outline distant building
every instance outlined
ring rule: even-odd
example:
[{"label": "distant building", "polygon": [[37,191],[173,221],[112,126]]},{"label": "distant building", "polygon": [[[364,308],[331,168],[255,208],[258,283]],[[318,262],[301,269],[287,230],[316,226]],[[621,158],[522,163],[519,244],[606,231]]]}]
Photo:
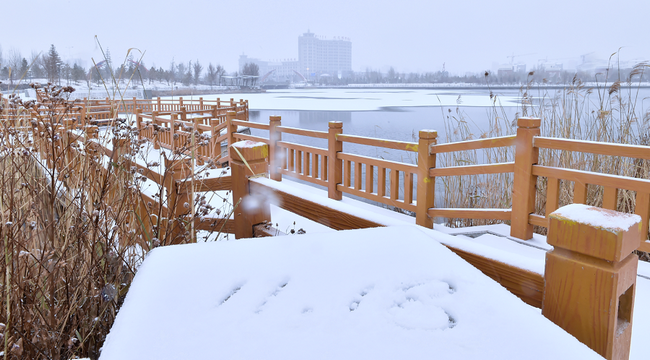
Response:
[{"label": "distant building", "polygon": [[298,69],[298,61],[294,60],[272,61],[266,61],[255,58],[250,58],[246,55],[242,54],[239,59],[239,72],[241,72],[247,63],[253,63],[258,65],[259,69],[259,76],[260,82],[268,81],[283,82],[293,79]]},{"label": "distant building", "polygon": [[329,40],[318,36],[309,31],[298,37],[298,60],[266,61],[255,58],[251,58],[246,55],[241,55],[239,59],[239,71],[241,72],[246,63],[254,63],[258,65],[259,69],[260,82],[270,81],[283,82],[302,79],[319,82],[325,78],[335,77],[340,78],[349,76],[352,72],[351,59],[351,42],[348,38],[338,37]]},{"label": "distant building", "polygon": [[341,77],[349,75],[352,71],[351,62],[351,41],[347,38],[336,37],[330,40],[323,39],[308,31],[299,37],[299,72],[304,75],[307,79],[314,80],[318,77],[324,76]]}]

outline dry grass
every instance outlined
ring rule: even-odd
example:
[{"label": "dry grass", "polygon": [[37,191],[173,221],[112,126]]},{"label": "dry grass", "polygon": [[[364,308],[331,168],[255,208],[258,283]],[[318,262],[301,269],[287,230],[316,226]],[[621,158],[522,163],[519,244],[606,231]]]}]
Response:
[{"label": "dry grass", "polygon": [[[639,84],[635,82],[649,66],[643,63],[637,65],[627,79],[622,79],[610,84],[603,83],[593,87],[587,87],[576,77],[570,85],[559,91],[536,88],[532,80],[520,90],[521,102],[516,115],[542,118],[541,132],[542,136],[648,146],[650,142],[650,109],[638,107],[644,102],[640,98]],[[443,179],[444,197],[439,207],[511,208],[512,174],[494,175],[452,177]],[[542,149],[540,153],[540,165],[568,168],[646,179],[650,177],[650,164],[646,160]],[[488,149],[447,154],[440,157],[440,166],[456,166],[468,164],[507,162],[514,161],[514,149]],[[494,104],[489,114],[489,129],[479,137],[514,135],[516,119],[508,117],[491,93]],[[478,137],[471,133],[465,117],[459,109],[454,112],[445,113],[447,138],[445,142],[469,140]],[[617,210],[624,212],[633,212],[635,205],[635,192],[619,190]],[[546,180],[540,177],[537,186],[536,214],[545,215]],[[571,203],[573,198],[573,182],[562,181],[560,189],[560,206]],[[589,185],[587,204],[598,206],[602,204],[603,187]],[[447,219],[448,226],[467,226],[487,224],[495,221],[464,219]],[[538,228],[537,232],[544,233],[545,228]]]},{"label": "dry grass", "polygon": [[[62,130],[60,126],[77,105],[66,100],[66,94],[74,89],[49,85],[43,88],[51,102],[24,102],[17,97],[1,98],[0,159],[0,232],[2,248],[0,262],[5,270],[1,277],[0,292],[3,299],[0,311],[0,347],[5,359],[68,359],[78,356],[96,358],[139,265],[148,251],[160,245],[195,241],[191,227],[195,219],[210,210],[203,197],[194,198],[196,207],[188,206],[186,212],[167,220],[158,205],[143,201],[140,191],[144,178],[129,164],[145,144],[124,120],[117,121],[110,136],[127,144],[121,157],[116,155],[107,162],[95,140],[86,139],[88,128],[76,133]],[[165,206],[177,209],[161,187],[159,198]],[[192,150],[187,147],[176,152],[174,157],[180,160],[182,150]],[[164,178],[171,179],[171,172],[165,171]]]}]

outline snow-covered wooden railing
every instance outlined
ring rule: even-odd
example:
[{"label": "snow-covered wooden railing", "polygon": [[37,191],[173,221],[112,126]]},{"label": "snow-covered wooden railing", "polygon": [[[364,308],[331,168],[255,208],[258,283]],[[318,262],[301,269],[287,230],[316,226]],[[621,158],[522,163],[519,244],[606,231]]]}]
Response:
[{"label": "snow-covered wooden railing", "polygon": [[[339,200],[344,192],[415,213],[417,223],[430,228],[434,217],[485,219],[511,222],[512,236],[525,240],[531,238],[534,225],[548,227],[548,218],[534,213],[536,196],[544,196],[536,190],[537,176],[549,178],[546,215],[558,208],[558,183],[560,179],[576,182],[574,203],[584,203],[587,184],[604,186],[603,208],[616,209],[617,189],[636,191],[635,213],[641,216],[643,228],[640,251],[650,251],[650,243],[647,239],[650,210],[650,180],[543,166],[538,165],[540,148],[587,152],[612,156],[625,156],[643,160],[650,160],[650,147],[636,146],[547,138],[540,137],[540,119],[520,118],[516,135],[437,145],[437,132],[421,130],[418,142],[404,142],[362,137],[343,134],[342,123],[330,122],[328,132],[283,127],[280,117],[271,117],[269,124],[247,124],[253,128],[268,131],[267,137],[229,133],[228,145],[240,140],[260,141],[269,145],[269,177],[280,182],[285,175],[326,187],[329,198]],[[512,208],[483,209],[473,208],[440,208],[434,203],[435,181],[436,177],[495,174],[512,173],[514,178]],[[436,167],[436,154],[494,148],[515,147],[515,162],[509,162],[466,166]],[[376,159],[342,151],[344,142],[418,153],[418,165]],[[281,140],[284,133],[328,140],[327,148],[308,146]],[[232,119],[227,125],[230,130],[245,123]]]}]

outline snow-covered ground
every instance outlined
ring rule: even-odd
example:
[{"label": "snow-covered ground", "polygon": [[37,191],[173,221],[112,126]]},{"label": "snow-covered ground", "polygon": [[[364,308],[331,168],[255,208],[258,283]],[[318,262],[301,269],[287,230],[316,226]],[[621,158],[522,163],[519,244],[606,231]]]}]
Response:
[{"label": "snow-covered ground", "polygon": [[437,242],[436,232],[411,225],[381,228],[165,247],[152,251],[140,269],[103,348],[101,359],[371,359],[540,359],[563,358],[598,359],[598,355],[543,317],[538,310],[527,305]]}]

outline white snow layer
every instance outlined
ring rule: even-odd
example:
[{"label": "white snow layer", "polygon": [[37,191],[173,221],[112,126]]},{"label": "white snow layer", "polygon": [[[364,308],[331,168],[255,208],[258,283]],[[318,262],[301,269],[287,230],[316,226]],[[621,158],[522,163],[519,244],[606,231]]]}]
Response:
[{"label": "white snow layer", "polygon": [[598,355],[543,317],[538,310],[530,307],[447,249],[432,237],[433,231],[425,231],[415,226],[392,227],[163,247],[151,252],[141,267],[103,347],[101,359],[320,359],[543,359],[562,358],[601,359]]},{"label": "white snow layer", "polygon": [[631,227],[641,222],[641,218],[639,215],[622,213],[581,204],[569,204],[553,212],[555,215],[581,223],[613,231],[617,230],[626,231]]}]

